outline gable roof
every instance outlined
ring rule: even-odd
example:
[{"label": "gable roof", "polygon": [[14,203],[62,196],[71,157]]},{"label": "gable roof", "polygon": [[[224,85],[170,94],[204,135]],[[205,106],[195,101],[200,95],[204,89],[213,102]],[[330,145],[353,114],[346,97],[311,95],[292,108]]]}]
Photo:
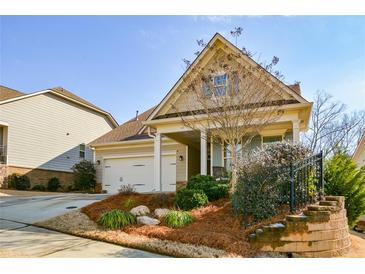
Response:
[{"label": "gable roof", "polygon": [[[28,94],[22,93],[18,91],[10,89],[4,86],[0,86],[0,104],[10,103],[14,101],[20,100],[39,95],[49,93],[73,102],[77,104],[93,110],[102,114],[107,117],[114,127],[118,126],[117,122],[111,114],[96,106],[84,99],[65,89],[61,87],[56,87]],[[3,92],[4,89],[4,94]]]},{"label": "gable roof", "polygon": [[[182,81],[188,74],[192,72],[197,65],[200,60],[207,54],[209,48],[213,45],[218,41],[222,42],[223,44],[227,46],[236,53],[241,55],[243,59],[254,65],[260,65],[250,57],[242,53],[242,51],[228,40],[218,33],[216,33],[211,39],[193,62],[174,85],[171,89],[157,106],[147,119],[146,121],[149,121],[155,118],[159,111],[177,89],[182,82]],[[270,73],[265,70],[273,81],[277,81],[283,88],[283,90],[290,94],[293,97],[300,103],[310,103],[300,95],[300,89],[299,85],[287,85]],[[141,131],[145,129],[142,127]]]},{"label": "gable roof", "polygon": [[135,118],[131,119],[114,129],[103,135],[90,143],[90,145],[96,145],[101,144],[118,142],[132,140],[145,139],[152,138],[145,134],[137,134],[143,126],[142,122],[145,121],[155,108],[155,106],[142,113]]},{"label": "gable roof", "polygon": [[362,137],[357,145],[357,146],[353,154],[352,158],[355,160],[361,156],[361,153],[365,153],[365,132]]},{"label": "gable roof", "polygon": [[0,85],[0,101],[3,101],[14,98],[19,97],[24,95],[25,94],[21,92],[4,86]]}]

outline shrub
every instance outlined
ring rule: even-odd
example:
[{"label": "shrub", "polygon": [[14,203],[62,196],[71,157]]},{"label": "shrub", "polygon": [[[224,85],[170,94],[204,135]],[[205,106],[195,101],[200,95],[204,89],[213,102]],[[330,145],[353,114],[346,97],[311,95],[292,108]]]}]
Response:
[{"label": "shrub", "polygon": [[80,190],[85,191],[94,190],[96,185],[95,173],[96,173],[95,169],[93,165],[90,161],[84,160],[72,166],[72,169],[74,173],[74,182],[75,190]]},{"label": "shrub", "polygon": [[125,208],[129,210],[135,206],[136,204],[136,200],[132,198],[128,198],[124,203],[123,205],[124,207]]},{"label": "shrub", "polygon": [[235,191],[232,196],[232,205],[236,214],[243,214],[246,226],[251,221],[259,221],[273,216],[277,214],[277,210],[281,205],[289,203],[289,191],[290,186],[289,179],[289,171],[288,167],[290,163],[301,160],[310,155],[309,150],[301,145],[288,142],[281,142],[263,146],[250,152],[241,160],[239,164],[237,185]]},{"label": "shrub", "polygon": [[136,191],[134,187],[135,186],[133,186],[129,184],[125,185],[122,185],[118,191],[120,192],[118,193],[127,194],[131,194],[136,193]]},{"label": "shrub", "polygon": [[45,191],[46,189],[47,188],[43,185],[39,184],[35,185],[32,187],[33,192],[34,191]]},{"label": "shrub", "polygon": [[206,205],[209,201],[207,196],[202,190],[198,189],[191,189],[185,188],[177,192],[174,203],[175,203],[175,206],[179,207],[179,208],[184,210],[188,210]]},{"label": "shrub", "polygon": [[325,182],[325,195],[337,195],[345,197],[345,205],[347,212],[347,216],[350,227],[353,227],[360,216],[365,213],[365,167],[359,168],[352,160],[349,156],[342,152],[336,154],[325,163],[325,170],[324,174]]},{"label": "shrub", "polygon": [[21,175],[14,173],[10,175],[9,175],[7,179],[10,188],[14,188],[18,190],[25,190],[29,189],[31,185],[30,182],[30,178],[25,175]]},{"label": "shrub", "polygon": [[194,219],[193,218],[189,212],[176,210],[172,210],[165,215],[164,220],[167,226],[173,228],[178,228],[183,227],[193,222]]},{"label": "shrub", "polygon": [[98,221],[99,224],[108,229],[118,229],[136,223],[136,217],[132,214],[131,213],[122,211],[118,209],[114,209],[112,210],[107,212],[103,214],[102,215]]},{"label": "shrub", "polygon": [[186,188],[189,189],[199,189],[203,191],[207,196],[209,201],[214,201],[227,196],[228,194],[229,189],[229,185],[225,183],[217,183],[217,182],[212,176],[206,175],[197,175],[192,177],[191,177],[188,182]]},{"label": "shrub", "polygon": [[54,192],[58,190],[61,187],[59,179],[56,177],[51,178],[48,182],[47,186],[47,190],[50,191]]}]

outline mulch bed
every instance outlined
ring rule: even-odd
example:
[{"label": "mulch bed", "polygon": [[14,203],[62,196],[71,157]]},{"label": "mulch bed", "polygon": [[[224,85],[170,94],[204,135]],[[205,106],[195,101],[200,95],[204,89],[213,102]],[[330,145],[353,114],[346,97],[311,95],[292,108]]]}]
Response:
[{"label": "mulch bed", "polygon": [[[247,238],[248,234],[255,230],[257,227],[282,220],[287,212],[286,209],[281,210],[280,214],[263,222],[257,224],[246,229],[242,228],[242,219],[234,214],[229,199],[225,198],[211,203],[209,205],[190,211],[196,220],[193,223],[183,228],[175,229],[167,227],[163,223],[157,226],[147,226],[135,225],[124,228],[123,231],[131,235],[140,235],[152,238],[188,244],[207,246],[213,248],[223,250],[230,253],[245,257],[253,257],[257,251],[251,248]],[[135,205],[147,205],[152,211],[156,208],[162,207],[158,199],[160,194],[119,194],[92,204],[82,208],[81,212],[85,213],[90,219],[96,222],[103,212],[116,208],[124,210],[130,210],[125,207],[125,201],[131,198],[135,200]],[[172,208],[174,195],[169,193],[168,198],[164,197],[164,207]]]}]

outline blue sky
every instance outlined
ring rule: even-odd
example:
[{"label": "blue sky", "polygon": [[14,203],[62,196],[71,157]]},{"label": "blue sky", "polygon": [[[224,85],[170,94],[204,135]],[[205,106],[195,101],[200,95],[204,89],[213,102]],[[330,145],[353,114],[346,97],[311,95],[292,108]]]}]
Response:
[{"label": "blue sky", "polygon": [[311,100],[316,90],[324,90],[348,105],[350,111],[365,109],[365,16],[242,16],[236,17],[214,16],[41,16],[1,16],[0,21],[0,84],[25,92],[33,92],[56,86],[62,86],[108,111],[120,122],[133,117],[136,110],[142,111],[158,103],[170,89],[184,71],[183,58],[193,59],[193,53],[199,48],[194,40],[202,38],[207,42],[216,31],[233,41],[229,33],[236,26],[242,26],[245,32],[238,40],[238,46],[244,46],[259,55],[261,60],[270,60],[274,54],[280,58],[278,66],[285,76],[285,82],[301,81],[303,96]]}]

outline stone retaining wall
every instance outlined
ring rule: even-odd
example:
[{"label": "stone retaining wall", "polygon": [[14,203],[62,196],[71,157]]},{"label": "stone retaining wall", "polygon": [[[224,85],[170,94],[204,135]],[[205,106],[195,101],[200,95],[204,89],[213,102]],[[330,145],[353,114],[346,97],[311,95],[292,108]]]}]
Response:
[{"label": "stone retaining wall", "polygon": [[348,228],[346,212],[344,205],[345,201],[343,196],[326,196],[324,201],[319,202],[319,204],[308,206],[306,210],[300,215],[288,215],[283,222],[270,225],[256,230],[256,232],[250,235],[251,244],[263,251],[290,253],[296,257],[333,257],[340,256],[348,252],[351,245]]}]

